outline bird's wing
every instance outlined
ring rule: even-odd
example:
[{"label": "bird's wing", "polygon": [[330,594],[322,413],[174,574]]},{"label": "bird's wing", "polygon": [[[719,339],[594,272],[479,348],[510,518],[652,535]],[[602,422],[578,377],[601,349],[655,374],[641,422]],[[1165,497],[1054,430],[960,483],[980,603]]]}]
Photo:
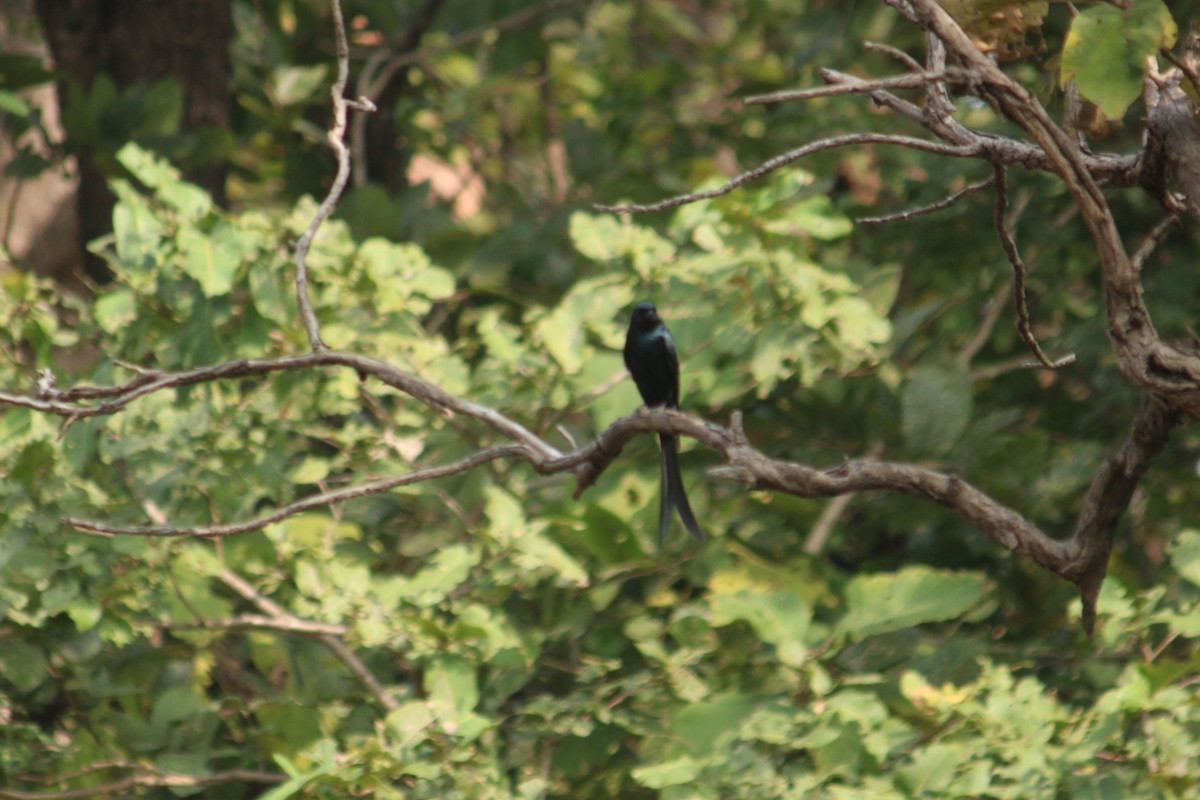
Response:
[{"label": "bird's wing", "polygon": [[668,333],[659,339],[663,343],[665,354],[665,365],[669,376],[671,395],[667,403],[670,407],[678,407],[680,399],[679,378],[679,358],[677,348],[672,335]]}]

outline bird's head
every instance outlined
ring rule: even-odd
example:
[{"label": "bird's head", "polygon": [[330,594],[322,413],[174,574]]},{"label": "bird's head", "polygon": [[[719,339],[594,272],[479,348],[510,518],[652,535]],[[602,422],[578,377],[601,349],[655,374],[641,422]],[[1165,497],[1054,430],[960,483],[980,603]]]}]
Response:
[{"label": "bird's head", "polygon": [[651,302],[641,302],[634,308],[631,319],[630,329],[634,331],[649,331],[654,329],[661,323],[657,313],[656,306]]}]

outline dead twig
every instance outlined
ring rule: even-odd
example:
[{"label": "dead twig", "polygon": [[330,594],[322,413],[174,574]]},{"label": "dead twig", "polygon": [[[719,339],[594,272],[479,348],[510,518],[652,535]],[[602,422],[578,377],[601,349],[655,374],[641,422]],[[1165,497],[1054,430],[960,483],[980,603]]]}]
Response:
[{"label": "dead twig", "polygon": [[1013,270],[1013,293],[1016,309],[1018,330],[1022,339],[1032,351],[1041,366],[1051,369],[1057,369],[1072,363],[1077,359],[1073,353],[1052,361],[1044,352],[1032,331],[1026,293],[1026,268],[1021,258],[1014,239],[1008,229],[1006,217],[1008,208],[1006,173],[1004,166],[995,166],[994,181],[996,192],[996,200],[994,218],[994,226],[1000,238],[1003,248]]},{"label": "dead twig", "polygon": [[331,212],[342,195],[350,175],[350,152],[343,141],[347,122],[347,109],[352,108],[364,112],[376,111],[374,104],[366,96],[353,101],[347,101],[344,94],[349,75],[349,51],[342,12],[339,0],[331,0],[336,45],[337,77],[330,91],[334,110],[334,122],[327,135],[327,140],[337,159],[338,168],[333,184],[304,233],[294,244],[295,276],[298,310],[312,350],[319,352],[328,348],[320,337],[320,328],[308,291],[307,256],[318,229]]},{"label": "dead twig", "polygon": [[811,154],[835,148],[868,144],[891,144],[937,154],[964,158],[981,155],[979,150],[973,146],[959,147],[906,136],[868,133],[858,133],[828,138],[802,146],[770,159],[754,169],[742,173],[716,189],[680,195],[650,204],[598,205],[593,206],[596,210],[615,213],[642,213],[665,210],[701,200],[716,198],[728,194],[745,183],[752,181]]}]

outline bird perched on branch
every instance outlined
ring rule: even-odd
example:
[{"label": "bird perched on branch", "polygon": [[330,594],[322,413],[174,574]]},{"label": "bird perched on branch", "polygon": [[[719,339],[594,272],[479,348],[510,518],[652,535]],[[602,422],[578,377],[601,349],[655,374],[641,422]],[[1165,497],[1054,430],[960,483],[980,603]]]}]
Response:
[{"label": "bird perched on branch", "polygon": [[[675,342],[669,330],[661,320],[653,303],[643,302],[634,307],[623,352],[625,363],[647,407],[679,408],[679,359]],[[697,540],[703,541],[704,536],[691,509],[680,474],[678,438],[673,434],[659,433],[661,452],[661,483],[659,541],[661,547],[671,520],[672,507],[677,509],[685,526]]]}]

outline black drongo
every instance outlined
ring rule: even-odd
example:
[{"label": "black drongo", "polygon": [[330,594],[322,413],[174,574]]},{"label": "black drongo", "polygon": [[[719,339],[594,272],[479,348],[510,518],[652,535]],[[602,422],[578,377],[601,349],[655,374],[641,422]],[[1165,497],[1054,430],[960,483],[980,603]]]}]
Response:
[{"label": "black drongo", "polygon": [[[679,408],[679,357],[673,337],[661,320],[653,303],[643,302],[636,306],[633,312],[623,352],[625,363],[647,407]],[[659,533],[659,543],[661,547],[670,523],[672,508],[677,508],[683,523],[695,538],[702,541],[704,537],[691,509],[680,474],[678,440],[674,434],[660,433],[661,459],[661,487]]]}]

